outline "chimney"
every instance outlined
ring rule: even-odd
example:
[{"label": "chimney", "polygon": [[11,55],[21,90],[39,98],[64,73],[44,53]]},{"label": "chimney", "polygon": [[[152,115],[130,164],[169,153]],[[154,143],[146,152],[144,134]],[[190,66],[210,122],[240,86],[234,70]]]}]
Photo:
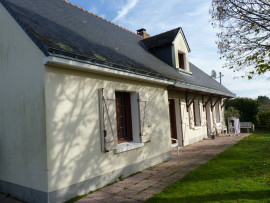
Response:
[{"label": "chimney", "polygon": [[150,36],[147,32],[146,34],[146,29],[142,28],[138,30],[137,29],[137,34],[141,36],[145,39],[150,37]]}]

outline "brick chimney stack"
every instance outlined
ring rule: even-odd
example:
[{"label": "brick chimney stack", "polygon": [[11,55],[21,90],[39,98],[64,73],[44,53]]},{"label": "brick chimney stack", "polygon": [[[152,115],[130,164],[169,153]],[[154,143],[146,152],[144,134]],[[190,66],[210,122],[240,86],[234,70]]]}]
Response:
[{"label": "brick chimney stack", "polygon": [[150,36],[147,32],[146,34],[146,29],[142,28],[138,30],[137,29],[137,34],[141,36],[145,39],[150,37]]}]

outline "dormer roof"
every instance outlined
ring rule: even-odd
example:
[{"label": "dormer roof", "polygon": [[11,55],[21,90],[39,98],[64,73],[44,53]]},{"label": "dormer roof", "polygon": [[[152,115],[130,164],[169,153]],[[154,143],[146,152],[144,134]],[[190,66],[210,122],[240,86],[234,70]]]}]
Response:
[{"label": "dormer roof", "polygon": [[189,52],[191,51],[181,27],[178,27],[178,28],[156,35],[146,39],[143,39],[142,41],[147,48],[148,49],[150,50],[155,49],[161,47],[167,46],[171,46],[176,38],[178,34],[180,34],[182,35],[186,45],[187,49]]}]

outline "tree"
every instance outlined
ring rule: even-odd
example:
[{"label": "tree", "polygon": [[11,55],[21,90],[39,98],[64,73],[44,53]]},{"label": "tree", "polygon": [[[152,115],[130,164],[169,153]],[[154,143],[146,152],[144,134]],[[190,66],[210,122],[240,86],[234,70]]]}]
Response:
[{"label": "tree", "polygon": [[238,71],[242,69],[247,70],[247,76],[250,80],[254,76],[263,74],[270,71],[270,4],[270,0],[212,0],[210,11],[212,18],[212,23],[213,27],[218,28],[219,32],[217,33],[218,41],[217,41],[219,52],[226,61],[225,67]]},{"label": "tree", "polygon": [[259,112],[257,116],[257,120],[259,124],[265,127],[270,128],[270,110],[266,110]]},{"label": "tree", "polygon": [[265,96],[258,96],[257,100],[261,102],[262,103],[270,101],[269,97]]},{"label": "tree", "polygon": [[258,96],[257,100],[261,103],[261,106],[260,111],[269,110],[270,110],[270,98],[266,96]]},{"label": "tree", "polygon": [[249,122],[256,123],[256,117],[260,109],[260,107],[261,103],[257,100],[255,100],[248,98],[237,98],[230,100],[226,103],[225,108],[228,112],[229,107],[233,107],[238,110],[240,111],[240,121],[243,122]]},{"label": "tree", "polygon": [[240,118],[240,111],[235,108],[231,106],[226,110],[225,109],[225,113],[224,111],[226,122],[228,118],[233,117]]}]

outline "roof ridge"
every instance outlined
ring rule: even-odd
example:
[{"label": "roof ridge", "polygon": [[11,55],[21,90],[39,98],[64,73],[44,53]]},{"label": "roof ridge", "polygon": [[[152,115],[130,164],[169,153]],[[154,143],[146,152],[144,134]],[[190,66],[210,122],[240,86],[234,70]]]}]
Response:
[{"label": "roof ridge", "polygon": [[100,18],[100,19],[112,24],[124,30],[136,35],[136,36],[143,37],[139,35],[134,32],[131,31],[125,28],[110,21],[106,19],[101,17],[102,16],[98,16],[98,15],[91,12],[76,5],[72,3],[65,0],[61,0],[64,2],[71,5],[84,11],[85,12],[86,12],[98,18]]}]

